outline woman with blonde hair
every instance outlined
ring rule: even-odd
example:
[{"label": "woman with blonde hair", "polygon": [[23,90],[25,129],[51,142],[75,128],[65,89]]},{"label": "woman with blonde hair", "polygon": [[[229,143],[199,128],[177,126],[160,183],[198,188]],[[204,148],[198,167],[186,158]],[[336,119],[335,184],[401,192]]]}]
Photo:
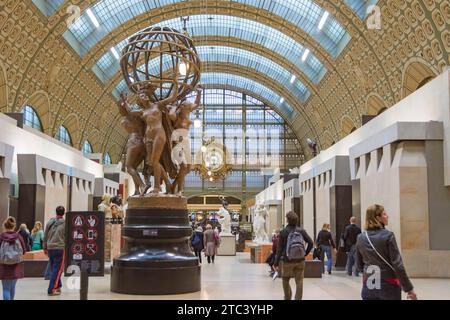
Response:
[{"label": "woman with blonde hair", "polygon": [[0,278],[2,282],[3,292],[3,300],[14,300],[16,284],[18,279],[24,278],[24,269],[23,256],[26,252],[25,248],[26,248],[24,241],[20,234],[14,231],[16,227],[16,221],[14,217],[9,217],[4,221],[3,226],[4,232],[0,234]]},{"label": "woman with blonde hair", "polygon": [[331,274],[332,266],[332,247],[336,252],[336,247],[332,237],[330,224],[324,223],[322,230],[318,234],[317,238],[316,243],[319,248],[321,253],[322,267],[322,273],[325,273],[325,262],[324,264],[325,254],[327,257],[327,264],[328,274]]},{"label": "woman with blonde hair", "polygon": [[356,261],[358,270],[364,272],[363,279],[363,284],[361,296],[363,300],[401,300],[401,288],[407,293],[407,298],[413,300],[417,300],[416,294],[405,270],[400,252],[397,245],[394,233],[385,229],[388,224],[388,216],[383,206],[375,204],[369,207],[366,211],[365,231],[358,236],[356,247]]},{"label": "woman with blonde hair", "polygon": [[44,233],[42,224],[40,221],[36,221],[33,229],[32,230],[31,235],[33,242],[31,250],[34,251],[42,250],[43,247],[42,246],[44,238]]}]

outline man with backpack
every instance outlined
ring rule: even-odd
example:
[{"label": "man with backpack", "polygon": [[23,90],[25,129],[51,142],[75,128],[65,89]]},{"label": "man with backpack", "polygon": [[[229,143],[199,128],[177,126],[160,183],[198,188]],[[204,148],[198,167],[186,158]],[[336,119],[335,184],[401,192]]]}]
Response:
[{"label": "man with backpack", "polygon": [[295,300],[301,300],[303,295],[303,281],[306,262],[305,261],[305,257],[309,254],[313,247],[313,242],[309,235],[301,228],[297,227],[298,217],[296,213],[290,210],[286,215],[288,225],[280,232],[280,238],[278,242],[277,253],[275,259],[274,266],[275,270],[279,271],[279,265],[281,260],[281,274],[283,281],[284,300],[292,300],[292,291],[289,282],[291,278],[295,278],[296,288]]},{"label": "man with backpack", "polygon": [[43,245],[44,252],[48,255],[51,272],[50,282],[48,290],[48,295],[51,296],[60,295],[62,286],[61,277],[64,265],[65,234],[65,219],[64,221],[65,208],[59,205],[56,209],[56,218],[51,218],[46,225],[46,227]]}]

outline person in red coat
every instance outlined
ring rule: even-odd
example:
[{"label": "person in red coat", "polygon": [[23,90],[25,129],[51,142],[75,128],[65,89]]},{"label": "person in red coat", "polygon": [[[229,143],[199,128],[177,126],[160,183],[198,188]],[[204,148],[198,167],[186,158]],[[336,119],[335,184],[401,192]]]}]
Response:
[{"label": "person in red coat", "polygon": [[[16,264],[2,264],[0,261],[0,279],[2,280],[3,294],[3,300],[14,300],[15,293],[15,289],[18,279],[24,278],[24,265],[23,261]],[[2,246],[3,242],[8,242],[13,245],[18,239],[21,246],[22,252],[22,256],[26,251],[26,247],[23,239],[18,233],[14,231],[16,227],[16,220],[12,217],[8,217],[3,225],[4,232],[0,234],[0,249]]]}]

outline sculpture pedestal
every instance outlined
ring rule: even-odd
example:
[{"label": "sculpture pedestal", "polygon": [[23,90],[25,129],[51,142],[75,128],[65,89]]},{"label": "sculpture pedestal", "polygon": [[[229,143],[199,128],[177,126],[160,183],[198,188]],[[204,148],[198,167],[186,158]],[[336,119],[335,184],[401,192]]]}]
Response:
[{"label": "sculpture pedestal", "polygon": [[250,253],[251,261],[254,263],[265,263],[272,250],[272,244],[268,243],[255,243],[253,242],[248,244],[248,246],[250,249]]},{"label": "sculpture pedestal", "polygon": [[122,256],[114,260],[111,272],[111,291],[124,294],[151,295],[179,294],[200,291],[201,281],[200,268],[197,257],[191,251],[189,245],[189,239],[192,233],[188,218],[186,197],[154,196],[152,197],[132,198],[128,199],[128,208],[125,223],[122,229],[122,234],[125,239],[125,244]]},{"label": "sculpture pedestal", "polygon": [[236,238],[234,235],[230,234],[231,235],[220,235],[220,245],[218,249],[217,250],[217,255],[220,256],[235,256],[236,254]]}]

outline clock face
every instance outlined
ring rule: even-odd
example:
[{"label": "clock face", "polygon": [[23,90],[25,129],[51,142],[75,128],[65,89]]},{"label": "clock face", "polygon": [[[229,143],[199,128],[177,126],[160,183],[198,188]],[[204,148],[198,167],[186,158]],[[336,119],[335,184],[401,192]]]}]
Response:
[{"label": "clock face", "polygon": [[223,163],[223,157],[221,153],[221,152],[216,149],[211,149],[213,150],[208,150],[205,155],[205,163],[210,165],[206,167],[208,167],[211,171],[216,171],[220,169],[222,167]]}]

